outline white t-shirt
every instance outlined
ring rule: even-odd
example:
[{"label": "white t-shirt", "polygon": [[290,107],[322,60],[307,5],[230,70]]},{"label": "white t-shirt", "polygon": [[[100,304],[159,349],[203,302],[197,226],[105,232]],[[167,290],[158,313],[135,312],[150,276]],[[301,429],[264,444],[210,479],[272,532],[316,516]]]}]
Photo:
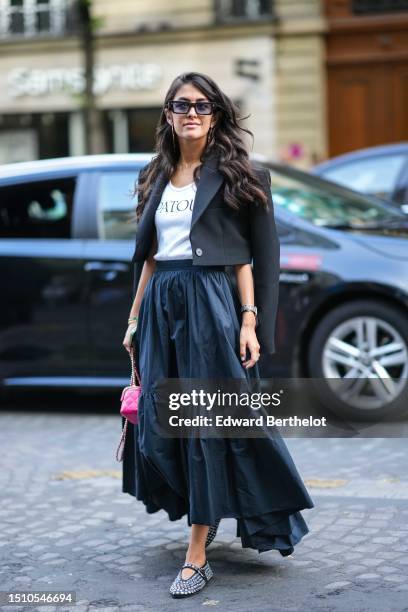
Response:
[{"label": "white t-shirt", "polygon": [[183,187],[174,187],[170,180],[162,193],[162,197],[155,213],[155,222],[158,246],[154,259],[158,260],[179,259],[192,259],[193,257],[189,235],[191,227],[192,212],[193,208],[196,190],[196,186],[194,182]]}]

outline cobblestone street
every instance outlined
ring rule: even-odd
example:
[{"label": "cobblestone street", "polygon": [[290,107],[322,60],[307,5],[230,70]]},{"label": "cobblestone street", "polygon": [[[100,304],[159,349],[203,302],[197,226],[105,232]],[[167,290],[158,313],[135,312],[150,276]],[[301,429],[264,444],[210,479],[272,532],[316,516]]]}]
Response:
[{"label": "cobblestone street", "polygon": [[173,600],[167,591],[183,560],[188,538],[187,521],[169,522],[164,511],[148,516],[142,504],[121,491],[121,466],[114,457],[120,434],[121,420],[117,414],[13,412],[11,408],[0,413],[1,470],[0,481],[2,501],[0,509],[0,582],[2,591],[76,591],[77,605],[32,607],[4,605],[3,610],[73,610],[77,612],[126,610],[150,612],[214,608],[225,611],[380,611],[408,611],[408,452],[406,439],[286,439],[300,474],[305,480],[316,507],[302,512],[311,530],[290,557],[284,558],[275,551],[260,554],[242,547],[235,535],[235,520],[225,518],[207,554],[216,575],[203,592],[185,601]]}]

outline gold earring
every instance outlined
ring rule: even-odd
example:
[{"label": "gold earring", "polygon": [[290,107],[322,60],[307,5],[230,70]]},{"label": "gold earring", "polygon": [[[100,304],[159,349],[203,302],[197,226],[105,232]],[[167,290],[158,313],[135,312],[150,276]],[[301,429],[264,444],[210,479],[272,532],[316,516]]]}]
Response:
[{"label": "gold earring", "polygon": [[174,131],[174,127],[172,122],[171,126],[172,134],[173,148],[175,152],[176,150],[175,140]]},{"label": "gold earring", "polygon": [[213,128],[212,125],[208,131],[207,136],[207,146],[212,141],[213,137]]}]

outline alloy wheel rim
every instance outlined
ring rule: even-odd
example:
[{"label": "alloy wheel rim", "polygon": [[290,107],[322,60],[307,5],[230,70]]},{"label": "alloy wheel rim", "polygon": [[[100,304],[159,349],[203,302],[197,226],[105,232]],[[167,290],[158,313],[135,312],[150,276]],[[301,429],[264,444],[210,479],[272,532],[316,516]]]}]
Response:
[{"label": "alloy wheel rim", "polygon": [[323,374],[329,386],[340,399],[352,407],[369,410],[376,410],[395,400],[404,388],[408,374],[408,346],[395,327],[382,319],[372,316],[356,316],[345,321],[335,327],[332,331],[323,348],[322,359]]}]

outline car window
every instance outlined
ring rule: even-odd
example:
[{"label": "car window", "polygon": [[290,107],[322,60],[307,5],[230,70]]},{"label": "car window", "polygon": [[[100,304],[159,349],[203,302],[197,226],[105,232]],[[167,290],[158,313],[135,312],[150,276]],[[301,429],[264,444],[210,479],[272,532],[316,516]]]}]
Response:
[{"label": "car window", "polygon": [[401,213],[390,205],[384,204],[365,195],[345,191],[343,187],[334,185],[306,175],[305,180],[271,168],[271,187],[274,204],[281,207],[291,213],[305,219],[318,226],[328,226],[342,224],[352,224],[361,225],[393,219],[401,219]]},{"label": "car window", "polygon": [[334,168],[328,169],[324,171],[324,177],[344,185],[355,190],[387,199],[391,199],[396,183],[399,174],[406,160],[407,156],[403,154],[396,154],[394,155],[388,155],[378,156],[371,158],[351,161]]},{"label": "car window", "polygon": [[29,182],[4,186],[0,186],[0,236],[4,238],[70,238],[76,178],[65,178],[42,181]]},{"label": "car window", "polygon": [[135,212],[137,200],[133,194],[138,175],[138,170],[133,170],[129,171],[114,171],[101,173],[99,182],[98,199],[99,221],[99,238],[109,240],[133,239],[136,231]]}]

